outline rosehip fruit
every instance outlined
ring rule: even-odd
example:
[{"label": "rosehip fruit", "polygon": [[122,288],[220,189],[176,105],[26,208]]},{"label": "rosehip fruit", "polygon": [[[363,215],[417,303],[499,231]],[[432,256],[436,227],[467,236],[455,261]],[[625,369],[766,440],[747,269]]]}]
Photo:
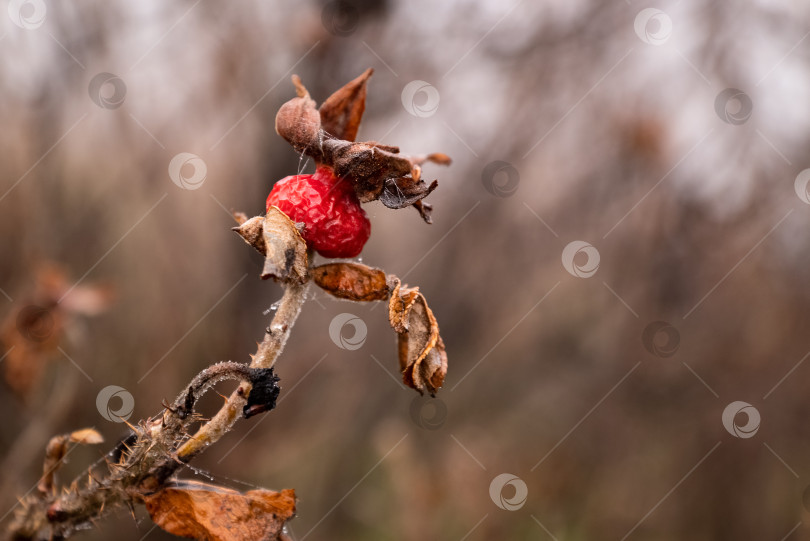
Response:
[{"label": "rosehip fruit", "polygon": [[371,224],[361,206],[351,182],[338,179],[331,168],[319,165],[314,174],[304,174],[285,177],[275,184],[267,199],[266,207],[276,206],[294,222],[304,224],[302,235],[310,247],[325,257],[334,258],[349,258],[358,256],[370,235]]}]

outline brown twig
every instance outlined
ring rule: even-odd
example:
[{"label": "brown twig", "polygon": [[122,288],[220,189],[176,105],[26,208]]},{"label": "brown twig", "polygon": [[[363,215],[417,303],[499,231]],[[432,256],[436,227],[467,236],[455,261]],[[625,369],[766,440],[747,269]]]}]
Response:
[{"label": "brown twig", "polygon": [[[21,500],[14,520],[8,530],[9,540],[64,539],[122,504],[132,505],[141,502],[144,497],[161,489],[176,471],[229,431],[240,416],[248,416],[273,407],[277,391],[269,398],[262,396],[262,400],[271,400],[270,404],[258,404],[254,398],[261,394],[259,386],[275,385],[272,367],[282,350],[304,302],[307,283],[287,283],[278,308],[250,364],[223,362],[207,368],[197,375],[171,405],[158,415],[131,427],[134,435],[118,444],[105,458],[108,472],[97,472],[93,465],[61,493],[53,490],[35,491]],[[194,421],[193,406],[203,393],[223,379],[235,379],[241,383],[214,417],[203,425],[189,438],[186,432]],[[58,461],[47,470],[47,484],[51,485]]]},{"label": "brown twig", "polygon": [[[287,286],[276,313],[250,364],[251,369],[268,369],[272,367],[286,343],[293,325],[305,300],[306,285],[294,283]],[[247,403],[247,397],[251,392],[252,384],[245,379],[230,396],[223,407],[185,443],[177,450],[176,457],[183,462],[188,462],[206,447],[215,442],[228,432],[239,417]]]}]

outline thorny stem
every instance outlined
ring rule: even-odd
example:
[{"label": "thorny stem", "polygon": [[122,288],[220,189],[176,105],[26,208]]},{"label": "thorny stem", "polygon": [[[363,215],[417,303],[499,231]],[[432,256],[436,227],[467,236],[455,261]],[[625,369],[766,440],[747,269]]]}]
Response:
[{"label": "thorny stem", "polygon": [[[292,284],[287,286],[276,313],[270,325],[267,329],[263,340],[259,345],[250,365],[251,368],[268,368],[272,367],[283,348],[305,300],[306,284]],[[251,383],[243,380],[216,415],[198,430],[196,434],[183,444],[176,452],[177,458],[184,463],[189,461],[208,446],[218,440],[231,429],[240,416],[251,389]]]},{"label": "thorny stem", "polygon": [[[236,363],[219,363],[202,371],[170,407],[157,416],[132,427],[135,433],[105,456],[110,473],[99,480],[93,464],[62,493],[46,494],[37,491],[23,498],[14,520],[8,529],[8,538],[14,540],[65,539],[122,503],[130,505],[141,502],[143,497],[160,489],[177,470],[227,433],[241,416],[252,388],[249,376],[252,371],[271,368],[285,345],[306,297],[307,284],[287,283],[278,308],[249,366]],[[198,397],[217,382],[224,379],[239,379],[240,384],[213,418],[200,427],[194,435],[179,445],[187,436],[185,431],[196,418],[177,406]]]}]

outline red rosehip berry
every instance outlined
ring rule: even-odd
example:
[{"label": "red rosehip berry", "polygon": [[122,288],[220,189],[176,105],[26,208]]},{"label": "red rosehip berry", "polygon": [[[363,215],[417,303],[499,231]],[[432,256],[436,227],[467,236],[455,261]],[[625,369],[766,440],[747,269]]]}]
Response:
[{"label": "red rosehip berry", "polygon": [[330,167],[318,166],[314,174],[293,175],[283,178],[275,184],[267,199],[266,207],[276,206],[294,222],[305,224],[302,235],[310,247],[325,257],[334,258],[349,258],[358,256],[370,235],[371,224],[361,206],[351,182],[338,180]]}]

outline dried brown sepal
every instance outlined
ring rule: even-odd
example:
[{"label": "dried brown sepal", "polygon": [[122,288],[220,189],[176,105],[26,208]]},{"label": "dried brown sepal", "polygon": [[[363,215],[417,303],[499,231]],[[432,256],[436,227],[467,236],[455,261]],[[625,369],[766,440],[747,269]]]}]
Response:
[{"label": "dried brown sepal", "polygon": [[336,297],[354,301],[377,301],[384,300],[388,297],[389,291],[385,273],[381,270],[357,263],[345,262],[323,264],[312,269],[312,275],[316,284],[327,292]]},{"label": "dried brown sepal", "polygon": [[432,223],[431,213],[432,211],[432,205],[421,200],[413,204],[414,208],[418,211],[423,220],[429,224]]},{"label": "dried brown sepal", "polygon": [[247,220],[246,216],[241,222],[239,226],[232,228],[232,230],[238,233],[243,239],[248,244],[255,248],[262,255],[266,255],[266,249],[263,234],[263,227],[265,216],[256,216]]},{"label": "dried brown sepal", "polygon": [[55,493],[55,476],[57,471],[61,466],[70,443],[87,445],[104,443],[103,437],[96,430],[87,428],[70,433],[52,437],[46,447],[45,458],[43,464],[43,475],[36,487],[43,496]]},{"label": "dried brown sepal", "polygon": [[[386,207],[394,209],[403,208],[420,203],[422,199],[438,187],[438,181],[434,180],[430,185],[426,184],[423,180],[416,181],[408,177],[402,177],[398,179],[388,179],[379,198]],[[420,215],[428,214],[426,221],[430,223],[429,211],[430,207],[425,210],[420,211]]]},{"label": "dried brown sepal", "polygon": [[176,481],[172,485],[144,498],[146,507],[153,521],[165,531],[174,535],[208,541],[253,541],[260,540],[275,541],[283,539],[283,527],[295,514],[295,492],[289,489],[276,492],[265,490],[253,490],[243,493],[222,487],[191,481]]},{"label": "dried brown sepal", "polygon": [[391,326],[398,334],[398,350],[400,365],[404,383],[422,393],[427,392],[432,395],[442,386],[446,375],[448,362],[444,344],[440,336],[438,324],[424,297],[417,288],[403,287],[397,276],[390,276],[390,285],[392,292],[389,302],[389,318]]},{"label": "dried brown sepal", "polygon": [[[437,187],[437,180],[429,184],[421,179],[421,165],[427,161],[448,166],[451,160],[447,155],[439,153],[417,156],[400,155],[398,147],[371,142],[354,142],[365,105],[366,86],[372,70],[367,70],[364,74],[347,84],[325,101],[319,112],[297,75],[292,77],[299,95],[283,105],[276,117],[276,131],[289,142],[296,150],[312,157],[316,162],[333,168],[337,177],[352,182],[361,203],[379,199],[389,208],[402,208],[416,204]],[[417,206],[421,216],[430,224],[430,207]]]},{"label": "dried brown sepal", "polygon": [[297,75],[293,75],[292,80],[296,87],[297,97],[283,104],[277,114],[275,124],[276,132],[290,143],[297,152],[305,152],[317,160],[319,159],[319,151],[322,134],[320,114],[309,94]]},{"label": "dried brown sepal", "polygon": [[248,219],[247,215],[243,212],[235,211],[233,213],[232,211],[232,216],[237,224],[241,225],[247,221]]},{"label": "dried brown sepal", "polygon": [[367,91],[367,82],[374,70],[370,67],[360,76],[346,84],[323,102],[319,110],[322,128],[324,132],[336,138],[351,141],[355,141],[364,110]]},{"label": "dried brown sepal", "polygon": [[291,219],[275,206],[271,206],[263,220],[262,229],[262,236],[265,248],[265,262],[261,277],[263,279],[271,278],[284,282],[291,282],[304,283],[307,277],[307,249],[305,241]]}]

